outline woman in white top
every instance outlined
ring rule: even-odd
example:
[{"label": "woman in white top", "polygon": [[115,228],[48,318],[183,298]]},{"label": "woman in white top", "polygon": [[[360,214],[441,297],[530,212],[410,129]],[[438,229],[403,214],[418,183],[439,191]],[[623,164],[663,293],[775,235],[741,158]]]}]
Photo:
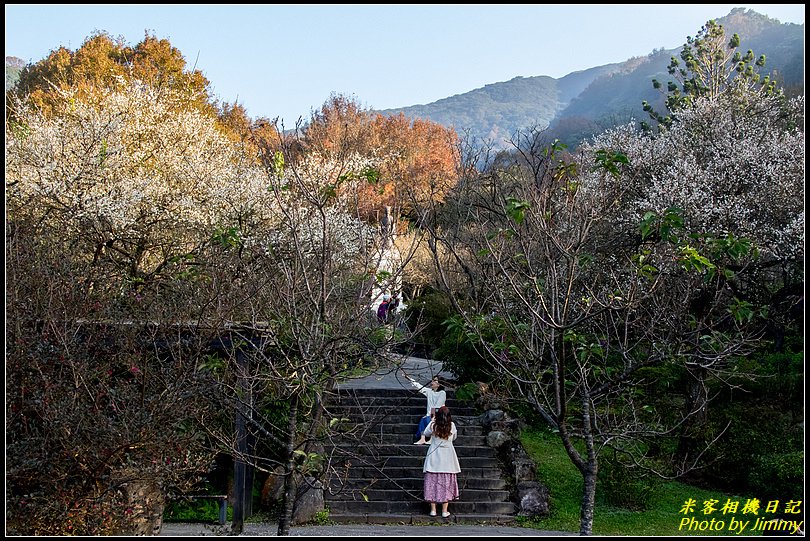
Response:
[{"label": "woman in white top", "polygon": [[434,420],[429,423],[424,432],[427,437],[432,435],[423,466],[424,478],[424,499],[430,503],[430,516],[436,516],[436,503],[442,503],[442,517],[446,518],[450,516],[448,509],[449,502],[458,499],[459,495],[457,480],[457,474],[461,471],[453,443],[457,436],[457,429],[446,406],[441,406],[436,412]]},{"label": "woman in white top", "polygon": [[423,433],[426,427],[435,413],[436,410],[445,405],[446,399],[446,393],[439,381],[437,376],[433,377],[429,387],[418,382],[412,378],[403,370],[405,376],[418,391],[426,396],[427,400],[427,406],[426,413],[421,420],[416,431],[416,435],[419,439],[414,443],[419,445],[428,443],[427,442]]}]

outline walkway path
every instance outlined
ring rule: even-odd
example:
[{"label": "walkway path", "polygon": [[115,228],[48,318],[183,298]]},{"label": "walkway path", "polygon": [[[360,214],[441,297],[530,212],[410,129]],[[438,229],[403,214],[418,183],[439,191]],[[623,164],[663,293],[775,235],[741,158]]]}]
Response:
[{"label": "walkway path", "polygon": [[[499,525],[475,525],[467,524],[421,525],[369,524],[348,524],[344,525],[328,525],[294,526],[290,528],[290,536],[325,537],[338,536],[343,537],[420,536],[500,537],[521,536],[561,536],[578,535],[571,532],[554,532]],[[160,536],[229,536],[229,526],[221,526],[201,524],[173,523],[164,523]],[[278,525],[273,523],[247,523],[241,536],[276,536]]]},{"label": "walkway path", "polygon": [[420,382],[427,384],[434,375],[439,375],[442,379],[449,380],[455,379],[452,374],[442,369],[442,363],[438,361],[400,355],[391,354],[392,368],[382,368],[370,375],[362,378],[350,380],[338,386],[339,389],[406,389],[413,392],[414,388],[397,367],[401,367],[413,378]]}]

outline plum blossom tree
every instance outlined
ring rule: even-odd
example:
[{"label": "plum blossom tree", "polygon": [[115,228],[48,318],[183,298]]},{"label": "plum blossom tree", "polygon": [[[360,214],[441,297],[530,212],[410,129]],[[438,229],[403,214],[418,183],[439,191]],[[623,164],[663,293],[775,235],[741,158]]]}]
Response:
[{"label": "plum blossom tree", "polygon": [[[748,93],[744,108],[739,93],[727,93],[715,99],[699,99],[690,107],[679,112],[678,121],[654,138],[644,137],[631,126],[608,131],[583,147],[583,153],[602,149],[625,152],[630,164],[625,175],[638,177],[632,197],[625,198],[616,214],[617,223],[629,228],[634,223],[659,224],[662,217],[676,211],[682,220],[682,257],[699,242],[713,239],[713,253],[755,251],[756,257],[744,265],[735,262],[723,269],[724,288],[735,300],[729,308],[739,316],[759,321],[767,338],[779,344],[794,323],[791,314],[800,303],[803,284],[804,211],[802,194],[804,190],[804,101],[802,97],[786,100],[777,94]],[[682,426],[683,435],[708,419],[706,404],[709,399],[706,381],[710,376],[728,379],[727,366],[721,363],[710,367],[693,364],[686,364],[691,384],[687,399],[688,409],[701,412]],[[691,294],[694,312],[713,302],[704,285],[696,285]],[[683,437],[682,444],[688,447],[691,439]]]},{"label": "plum blossom tree", "polygon": [[176,111],[173,93],[122,81],[120,89],[101,92],[90,99],[78,100],[70,90],[62,93],[63,107],[58,118],[51,119],[30,108],[21,122],[12,122],[6,133],[8,157],[6,164],[8,195],[14,203],[13,216],[50,216],[41,226],[57,236],[71,235],[80,246],[75,255],[92,267],[111,267],[121,272],[119,277],[145,284],[183,266],[175,258],[190,255],[208,240],[216,227],[244,219],[268,219],[269,198],[260,169],[251,165],[244,155],[216,130],[210,118],[193,111]]},{"label": "plum blossom tree", "polygon": [[[447,227],[435,231],[435,242],[464,263],[465,271],[454,276],[473,278],[450,287],[449,275],[442,272],[460,315],[451,322],[502,378],[497,385],[530,405],[554,429],[583,478],[580,533],[591,534],[600,453],[608,447],[640,458],[651,448],[646,438],[663,438],[673,429],[659,412],[652,409],[638,390],[643,387],[645,370],[670,363],[698,362],[713,365],[750,347],[743,329],[715,338],[716,343],[699,345],[698,332],[687,319],[689,290],[704,281],[706,268],[686,268],[673,256],[677,250],[666,240],[647,241],[643,247],[622,241],[632,230],[605,237],[613,225],[613,206],[626,196],[627,184],[609,172],[613,164],[609,159],[597,171],[583,171],[577,164],[560,162],[552,153],[537,178],[518,171],[491,173],[491,181],[475,187],[462,211],[468,216],[460,232]],[[484,298],[468,298],[470,291],[486,291]],[[679,465],[681,472],[695,466],[692,462]],[[722,302],[710,311],[716,317]]]},{"label": "plum blossom tree", "polygon": [[[237,445],[227,406],[240,412],[236,420],[263,437],[275,434],[284,451],[272,457],[285,466],[289,490],[294,490],[295,453],[314,441],[321,397],[339,377],[375,362],[375,354],[393,339],[371,322],[367,301],[372,287],[385,286],[390,277],[375,276],[382,255],[379,231],[356,214],[363,188],[376,178],[377,161],[354,152],[342,155],[302,154],[295,140],[272,139],[277,151],[256,155],[269,141],[235,137],[177,93],[120,77],[112,87],[55,90],[45,111],[22,99],[12,103],[16,114],[6,128],[9,277],[15,284],[7,296],[10,333],[8,394],[13,405],[9,439],[18,459],[10,469],[14,524],[20,531],[90,533],[127,531],[128,518],[115,513],[121,502],[151,500],[151,527],[157,528],[164,494],[191,489],[210,464],[213,451],[226,450],[251,466],[269,463],[250,448]],[[286,400],[289,423],[283,426],[259,416],[261,405]],[[211,347],[231,335],[224,366],[212,360]],[[69,403],[71,416],[59,416],[51,405]],[[279,530],[288,531],[291,509],[287,505]],[[26,524],[23,510],[38,509],[37,520]],[[53,456],[64,457],[46,470],[36,466]],[[93,522],[95,504],[110,518]],[[53,440],[53,454],[43,456],[44,441]],[[144,439],[159,424],[162,438]],[[78,455],[84,456],[77,470],[72,461]],[[61,529],[71,515],[70,529]]]},{"label": "plum blossom tree", "polygon": [[[282,152],[256,156],[252,147],[223,133],[213,117],[191,107],[173,91],[120,78],[115,87],[58,91],[46,113],[22,100],[14,103],[16,117],[6,125],[9,275],[15,286],[8,291],[9,337],[8,362],[9,448],[16,452],[9,468],[11,521],[19,532],[101,533],[157,530],[166,493],[191,489],[209,467],[213,452],[224,450],[253,465],[263,465],[251,448],[237,445],[240,433],[222,406],[233,406],[258,437],[280,434],[281,458],[292,491],[295,452],[312,441],[301,434],[316,432],[320,395],[340,375],[372,362],[387,340],[370,321],[367,300],[381,254],[378,230],[364,223],[356,214],[358,193],[377,164],[354,153],[337,159],[314,153],[285,165]],[[258,415],[263,403],[287,400],[289,424],[281,426]],[[232,335],[224,366],[215,361],[210,350],[227,335]],[[291,508],[287,506],[279,530],[288,531]]]},{"label": "plum blossom tree", "polygon": [[122,80],[117,87],[76,94],[69,89],[59,92],[47,114],[21,100],[15,104],[16,117],[6,125],[7,273],[14,286],[7,292],[8,338],[7,360],[8,448],[14,455],[8,466],[10,522],[18,532],[92,534],[119,532],[149,533],[159,528],[165,494],[193,488],[211,464],[213,449],[200,435],[197,422],[209,420],[216,408],[204,399],[211,375],[198,370],[198,363],[221,320],[231,316],[213,302],[199,261],[219,226],[240,221],[272,219],[271,199],[262,199],[263,175],[218,131],[212,118],[180,106],[176,93]]},{"label": "plum blossom tree", "polygon": [[[678,114],[678,122],[652,136],[630,126],[614,129],[581,146],[576,156],[566,159],[556,143],[545,149],[520,149],[524,158],[461,180],[451,204],[425,217],[441,278],[460,314],[449,324],[489,362],[493,376],[502,375],[501,387],[528,403],[555,430],[584,479],[580,531],[590,535],[600,453],[614,448],[628,463],[674,477],[699,465],[705,447],[678,447],[665,461],[651,462],[652,455],[666,456],[665,438],[675,438],[707,411],[707,377],[728,381],[733,371],[740,376],[740,360],[761,343],[769,292],[802,280],[804,221],[802,201],[804,162],[803,102],[757,92],[698,98]],[[644,391],[655,368],[686,370],[694,384],[681,410],[657,408]]]}]

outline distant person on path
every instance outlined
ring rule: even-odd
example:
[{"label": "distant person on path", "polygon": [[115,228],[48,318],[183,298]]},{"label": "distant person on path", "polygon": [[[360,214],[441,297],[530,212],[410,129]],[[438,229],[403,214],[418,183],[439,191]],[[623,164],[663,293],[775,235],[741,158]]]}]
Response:
[{"label": "distant person on path", "polygon": [[457,436],[457,429],[454,423],[449,410],[446,406],[441,406],[436,412],[434,420],[430,422],[424,431],[424,435],[431,437],[423,467],[424,477],[424,499],[430,503],[430,516],[437,516],[436,503],[442,503],[442,517],[446,518],[450,516],[448,509],[449,502],[458,499],[459,495],[457,475],[461,471],[453,443]]},{"label": "distant person on path", "polygon": [[377,318],[380,323],[386,323],[387,318],[390,299],[389,295],[384,295],[383,300],[380,304],[377,309]]},{"label": "distant person on path", "polygon": [[421,419],[416,432],[416,437],[419,439],[413,444],[422,445],[427,443],[424,433],[425,428],[427,427],[435,413],[439,408],[445,405],[446,399],[446,393],[443,387],[438,380],[438,376],[434,376],[430,382],[429,387],[420,383],[409,376],[403,369],[402,371],[405,376],[418,391],[426,396],[427,400],[427,407],[425,416]]},{"label": "distant person on path", "polygon": [[386,322],[390,323],[394,321],[399,305],[399,295],[393,295],[390,300],[387,307],[386,314]]}]

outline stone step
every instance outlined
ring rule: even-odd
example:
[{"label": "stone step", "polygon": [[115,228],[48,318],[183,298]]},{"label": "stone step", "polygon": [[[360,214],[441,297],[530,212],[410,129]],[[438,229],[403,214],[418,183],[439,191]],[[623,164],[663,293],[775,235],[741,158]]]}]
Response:
[{"label": "stone step", "polygon": [[[379,399],[371,397],[353,397],[348,399],[344,399],[339,402],[329,402],[326,408],[350,408],[357,407],[380,408],[396,409],[406,407],[420,407],[425,410],[427,405],[424,397],[409,399]],[[479,411],[472,404],[449,400],[445,404],[451,411],[451,413],[457,410],[466,410]]]},{"label": "stone step", "polygon": [[[334,479],[330,487],[334,493],[341,489],[347,490],[366,489],[392,489],[414,491],[423,489],[424,477],[420,471],[418,476],[392,479],[380,476],[371,478],[356,478],[346,479],[341,483]],[[506,481],[501,478],[474,478],[467,476],[463,472],[457,475],[457,481],[460,491],[473,490],[506,490],[507,486]]]},{"label": "stone step", "polygon": [[[343,429],[350,428],[354,426],[377,426],[381,424],[392,425],[411,425],[415,430],[423,416],[420,414],[405,414],[391,413],[384,415],[345,414],[327,415],[326,418],[330,423],[334,419],[334,423]],[[464,427],[471,426],[480,426],[480,420],[474,416],[453,416],[452,420],[459,431]]]},{"label": "stone step", "polygon": [[[383,440],[391,434],[415,434],[416,430],[418,426],[418,422],[390,422],[386,420],[380,423],[369,419],[369,422],[340,422],[336,423],[333,429],[338,434],[351,434],[357,438],[379,435]],[[456,422],[458,436],[484,436],[483,427],[477,424],[463,424]]]},{"label": "stone step", "polygon": [[[341,392],[328,394],[324,398],[331,404],[358,401],[376,401],[380,403],[393,403],[407,401],[425,402],[426,396],[415,390],[412,391],[407,389],[403,391],[393,390],[378,390],[381,392],[351,392],[353,393]],[[475,401],[456,399],[453,392],[446,392],[445,395],[447,403],[449,404],[474,406]]]},{"label": "stone step", "polygon": [[[333,513],[338,514],[363,514],[374,515],[410,513],[427,515],[430,505],[424,501],[347,501],[329,500],[327,505],[330,511],[330,519]],[[459,515],[483,514],[488,515],[506,515],[516,513],[515,504],[511,502],[478,502],[459,500],[450,503],[452,513]]]},{"label": "stone step", "polygon": [[[398,455],[408,455],[419,454],[419,448],[424,455],[431,441],[424,445],[413,445],[417,441],[415,432],[397,434],[388,434],[384,436],[365,434],[361,440],[362,444],[358,445],[358,440],[351,437],[338,436],[332,437],[332,445],[341,451],[361,455],[385,454],[389,456]],[[471,449],[467,454],[482,456],[488,456],[488,453],[483,453],[471,450],[476,448],[490,449],[483,436],[458,436],[453,443],[456,448],[456,452],[460,453],[459,448],[464,447]],[[391,451],[380,448],[385,446],[391,446]]]},{"label": "stone step", "polygon": [[[412,425],[415,430],[420,421],[424,417],[423,412],[402,413],[382,412],[365,411],[367,412],[353,412],[349,413],[339,412],[329,412],[324,417],[330,421],[334,419],[333,424],[339,424],[343,428],[360,425],[367,426],[372,426],[382,424],[403,424]],[[480,422],[475,416],[453,416],[452,419],[458,430],[465,426],[480,426]]]},{"label": "stone step", "polygon": [[[412,424],[415,429],[424,416],[421,410],[417,412],[409,413],[375,411],[365,412],[356,411],[344,413],[340,412],[333,414],[327,414],[326,417],[329,420],[335,419],[339,422],[354,424],[392,424],[396,425],[401,424]],[[456,425],[456,429],[465,426],[477,426],[482,424],[476,415],[453,415],[452,420]]]},{"label": "stone step", "polygon": [[416,524],[425,525],[434,524],[439,525],[455,523],[462,524],[470,523],[471,524],[510,525],[515,523],[515,515],[495,515],[478,514],[456,515],[451,507],[451,516],[447,518],[427,516],[429,507],[422,513],[395,514],[391,513],[375,515],[350,513],[340,514],[330,512],[329,519],[334,522],[344,524]]},{"label": "stone step", "polygon": [[[339,386],[336,390],[332,391],[324,396],[325,401],[331,402],[342,399],[346,397],[375,397],[379,398],[392,397],[401,397],[405,398],[410,397],[424,397],[412,386],[404,387],[400,389],[366,388],[350,388],[343,386]],[[455,400],[455,390],[446,389],[446,396],[448,400]]]},{"label": "stone step", "polygon": [[[380,416],[387,419],[392,417],[399,418],[411,420],[415,419],[416,424],[425,414],[424,407],[420,408],[405,409],[397,408],[373,408],[369,410],[365,410],[361,408],[352,407],[344,410],[338,410],[333,412],[327,408],[326,416],[330,418],[367,418]],[[456,414],[451,411],[451,420],[457,424],[480,424],[480,420],[479,416],[471,410],[466,414]]]},{"label": "stone step", "polygon": [[[412,456],[425,457],[429,445],[414,445],[411,438],[407,438],[405,444],[393,443],[384,443],[359,447],[351,441],[343,442],[335,446],[335,455],[342,456],[384,457],[403,456]],[[469,438],[465,437],[459,437],[454,442],[454,447],[458,457],[484,457],[497,458],[496,450],[485,445],[481,445],[479,441],[474,444],[467,444],[470,439],[483,440],[482,437]]]},{"label": "stone step", "polygon": [[[417,405],[426,406],[426,397],[419,393],[411,393],[411,394],[400,396],[356,395],[349,395],[341,394],[329,398],[327,403],[330,407],[364,405],[371,405],[391,407],[398,407],[404,405]],[[446,404],[451,410],[457,408],[474,408],[474,402],[458,400],[450,397],[446,397]]]},{"label": "stone step", "polygon": [[[345,466],[346,462],[342,461],[333,462],[333,466],[339,478],[346,478],[354,480],[361,479],[370,479],[384,477],[391,479],[397,479],[419,477],[422,473],[422,463],[414,466],[395,466],[388,464],[380,467],[355,459],[349,459],[350,465],[347,472]],[[488,479],[500,479],[502,474],[500,468],[494,467],[465,467],[464,463],[460,460],[462,471],[459,475],[463,474],[465,478]]]},{"label": "stone step", "polygon": [[423,500],[424,479],[422,469],[428,446],[414,446],[416,427],[424,414],[425,398],[412,389],[363,389],[343,389],[326,399],[327,419],[344,419],[333,425],[334,432],[328,450],[331,454],[332,476],[326,482],[324,497],[330,520],[341,523],[388,523],[423,524],[473,521],[505,524],[514,522],[516,507],[511,501],[507,483],[500,468],[495,450],[487,445],[481,418],[472,403],[456,400],[453,391],[448,391],[447,405],[458,430],[458,436],[454,443],[462,471],[457,476],[460,494],[459,500],[450,504],[451,518],[428,517],[429,504]]},{"label": "stone step", "polygon": [[[398,489],[384,489],[372,488],[348,490],[344,489],[330,494],[329,501],[367,501],[386,501],[391,502],[402,501],[423,500],[423,487],[416,487],[408,490]],[[460,500],[472,502],[509,502],[510,493],[506,490],[471,489],[459,487]]]},{"label": "stone step", "polygon": [[[424,403],[418,404],[408,404],[388,405],[368,404],[331,405],[326,408],[327,415],[331,417],[337,417],[351,415],[370,417],[393,415],[417,415],[424,416],[426,413],[426,406]],[[472,417],[477,415],[477,409],[469,407],[452,407],[448,405],[453,421],[458,416]]]},{"label": "stone step", "polygon": [[[421,469],[424,463],[425,456],[409,456],[405,455],[389,456],[374,456],[352,455],[353,456],[337,457],[340,461],[350,460],[354,463],[358,464],[373,465],[379,465],[388,468],[394,467],[417,468]],[[458,458],[461,469],[463,470],[471,468],[498,468],[498,459],[492,456],[464,456],[459,454]]]}]

